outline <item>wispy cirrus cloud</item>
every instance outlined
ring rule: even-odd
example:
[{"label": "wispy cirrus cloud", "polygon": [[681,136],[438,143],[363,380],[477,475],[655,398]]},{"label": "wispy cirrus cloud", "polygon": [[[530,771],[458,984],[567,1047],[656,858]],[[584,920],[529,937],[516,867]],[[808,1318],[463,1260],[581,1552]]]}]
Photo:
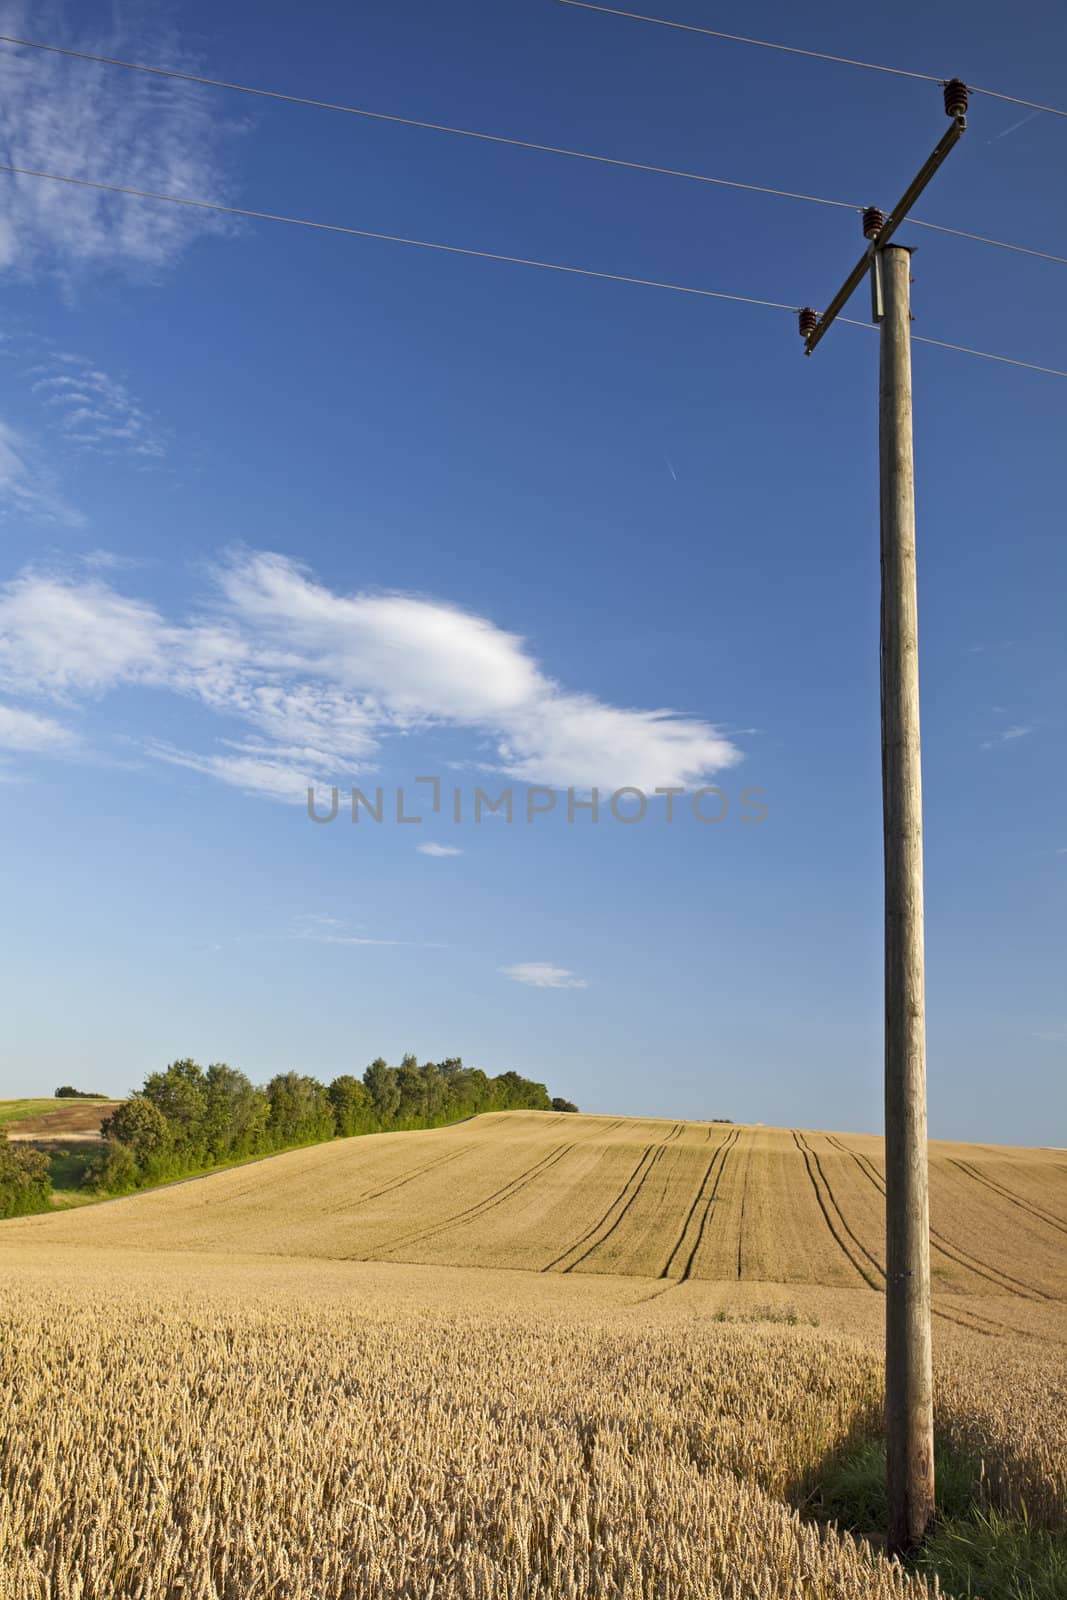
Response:
[{"label": "wispy cirrus cloud", "polygon": [[418,852],[433,858],[452,858],[463,854],[462,849],[455,846],[443,845],[433,841],[425,842],[415,846]]},{"label": "wispy cirrus cloud", "polygon": [[77,743],[77,737],[69,728],[51,718],[8,705],[0,704],[0,750],[17,752],[52,753],[68,751]]},{"label": "wispy cirrus cloud", "polygon": [[1014,724],[1008,727],[998,731],[981,741],[981,749],[991,749],[1029,737],[1036,731],[1034,724]]},{"label": "wispy cirrus cloud", "polygon": [[371,937],[352,931],[348,922],[330,915],[319,913],[308,913],[296,919],[290,937],[298,940],[331,945],[427,948],[441,949],[447,947],[441,944],[403,939]]},{"label": "wispy cirrus cloud", "polygon": [[100,698],[118,688],[135,686],[181,693],[237,726],[196,750],[154,743],[149,752],[161,761],[198,771],[250,793],[303,802],[308,783],[341,783],[372,770],[389,740],[442,729],[468,729],[488,757],[479,764],[509,778],[556,787],[688,787],[740,759],[739,751],[715,726],[677,712],[613,706],[589,694],[568,690],[546,674],[522,638],[473,613],[416,594],[337,593],[282,554],[238,550],[218,568],[201,611],[185,618],[168,618],[151,602],[124,594],[101,579],[29,569],[0,590],[0,687],[52,699]]},{"label": "wispy cirrus cloud", "polygon": [[[223,145],[242,125],[219,114],[217,97],[197,86],[150,78],[7,44],[0,46],[0,132],[9,165],[127,186],[219,200],[227,198],[221,161]],[[232,226],[216,215],[9,174],[0,175],[0,268],[27,273],[43,270],[69,281],[88,268],[119,266],[149,275],[171,266],[194,240]],[[148,51],[178,68],[196,65],[176,35],[81,27],[78,11],[62,4],[0,4],[0,30],[7,35],[60,38],[75,47],[114,57]]]},{"label": "wispy cirrus cloud", "polygon": [[544,962],[523,962],[500,968],[500,974],[515,982],[537,988],[568,989],[583,989],[588,987],[587,981],[569,970]]},{"label": "wispy cirrus cloud", "polygon": [[82,515],[67,502],[54,486],[51,473],[41,460],[40,451],[27,436],[4,421],[0,421],[0,514],[7,516],[16,515],[24,519],[49,525],[76,528],[85,524]]},{"label": "wispy cirrus cloud", "polygon": [[164,441],[157,424],[131,394],[126,384],[111,376],[82,356],[70,353],[58,353],[35,365],[29,375],[32,391],[45,408],[49,420],[65,442],[78,451],[110,456],[127,455],[147,464],[161,459],[165,453]]}]

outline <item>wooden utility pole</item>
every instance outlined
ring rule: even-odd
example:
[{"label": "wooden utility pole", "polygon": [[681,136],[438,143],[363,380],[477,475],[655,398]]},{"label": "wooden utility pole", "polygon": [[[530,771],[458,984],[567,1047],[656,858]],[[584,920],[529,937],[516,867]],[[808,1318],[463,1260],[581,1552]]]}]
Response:
[{"label": "wooden utility pole", "polygon": [[955,78],[944,85],[945,110],[953,123],[888,217],[872,206],[862,213],[868,248],[821,316],[810,307],[800,310],[800,329],[809,355],[865,276],[870,280],[873,320],[880,325],[879,435],[881,554],[881,719],[885,918],[886,1401],[888,1517],[887,1542],[891,1554],[905,1555],[922,1541],[935,1510],[926,1089],[922,812],[910,320],[910,250],[889,244],[895,231],[966,128],[967,87]]},{"label": "wooden utility pole", "polygon": [[885,908],[886,1386],[886,1428],[890,1550],[905,1552],[921,1541],[934,1510],[934,1478],[926,1088],[922,816],[910,321],[910,251],[891,245],[881,251],[883,310],[880,332],[881,700]]}]

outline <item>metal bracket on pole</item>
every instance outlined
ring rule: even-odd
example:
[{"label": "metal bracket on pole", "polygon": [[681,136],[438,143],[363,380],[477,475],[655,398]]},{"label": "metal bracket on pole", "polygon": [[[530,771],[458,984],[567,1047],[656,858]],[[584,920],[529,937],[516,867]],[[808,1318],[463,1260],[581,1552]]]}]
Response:
[{"label": "metal bracket on pole", "polygon": [[882,273],[882,259],[880,249],[875,247],[871,255],[870,277],[871,299],[871,314],[872,322],[879,323],[884,319],[884,307]]},{"label": "metal bracket on pole", "polygon": [[966,129],[967,89],[960,80],[952,79],[945,86],[945,109],[953,122],[887,217],[873,207],[866,208],[863,214],[863,233],[871,242],[822,314],[808,314],[812,308],[805,308],[801,315],[801,334],[805,342],[805,353],[810,355],[869,271],[871,276],[872,320],[877,323],[884,317],[879,252],[889,241]]}]

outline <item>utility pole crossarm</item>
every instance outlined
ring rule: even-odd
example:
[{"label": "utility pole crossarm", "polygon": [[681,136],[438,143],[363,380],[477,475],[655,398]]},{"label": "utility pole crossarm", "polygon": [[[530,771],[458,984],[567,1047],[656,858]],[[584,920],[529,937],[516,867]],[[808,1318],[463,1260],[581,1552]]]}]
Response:
[{"label": "utility pole crossarm", "polygon": [[877,271],[877,252],[886,245],[966,130],[967,91],[961,80],[952,79],[945,86],[945,112],[953,118],[952,123],[888,216],[884,217],[874,207],[864,211],[864,232],[872,241],[821,315],[813,313],[807,308],[801,312],[801,332],[805,339],[805,353],[810,355],[869,271]]}]

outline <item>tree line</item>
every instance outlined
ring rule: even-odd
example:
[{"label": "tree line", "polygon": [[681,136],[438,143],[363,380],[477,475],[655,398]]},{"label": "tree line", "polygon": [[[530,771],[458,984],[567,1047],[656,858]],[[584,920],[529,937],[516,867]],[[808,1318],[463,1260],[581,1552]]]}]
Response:
[{"label": "tree line", "polygon": [[409,1054],[394,1068],[378,1057],[360,1077],[344,1073],[327,1084],[295,1071],[275,1075],[265,1086],[255,1086],[245,1074],[221,1062],[204,1067],[187,1058],[147,1076],[141,1089],[121,1104],[103,1124],[104,1150],[87,1171],[86,1183],[108,1193],[124,1193],[228,1163],[343,1137],[377,1132],[436,1127],[484,1112],[519,1109],[576,1111],[571,1101],[550,1097],[545,1085],[508,1070],[492,1078],[456,1058],[420,1064]]}]

